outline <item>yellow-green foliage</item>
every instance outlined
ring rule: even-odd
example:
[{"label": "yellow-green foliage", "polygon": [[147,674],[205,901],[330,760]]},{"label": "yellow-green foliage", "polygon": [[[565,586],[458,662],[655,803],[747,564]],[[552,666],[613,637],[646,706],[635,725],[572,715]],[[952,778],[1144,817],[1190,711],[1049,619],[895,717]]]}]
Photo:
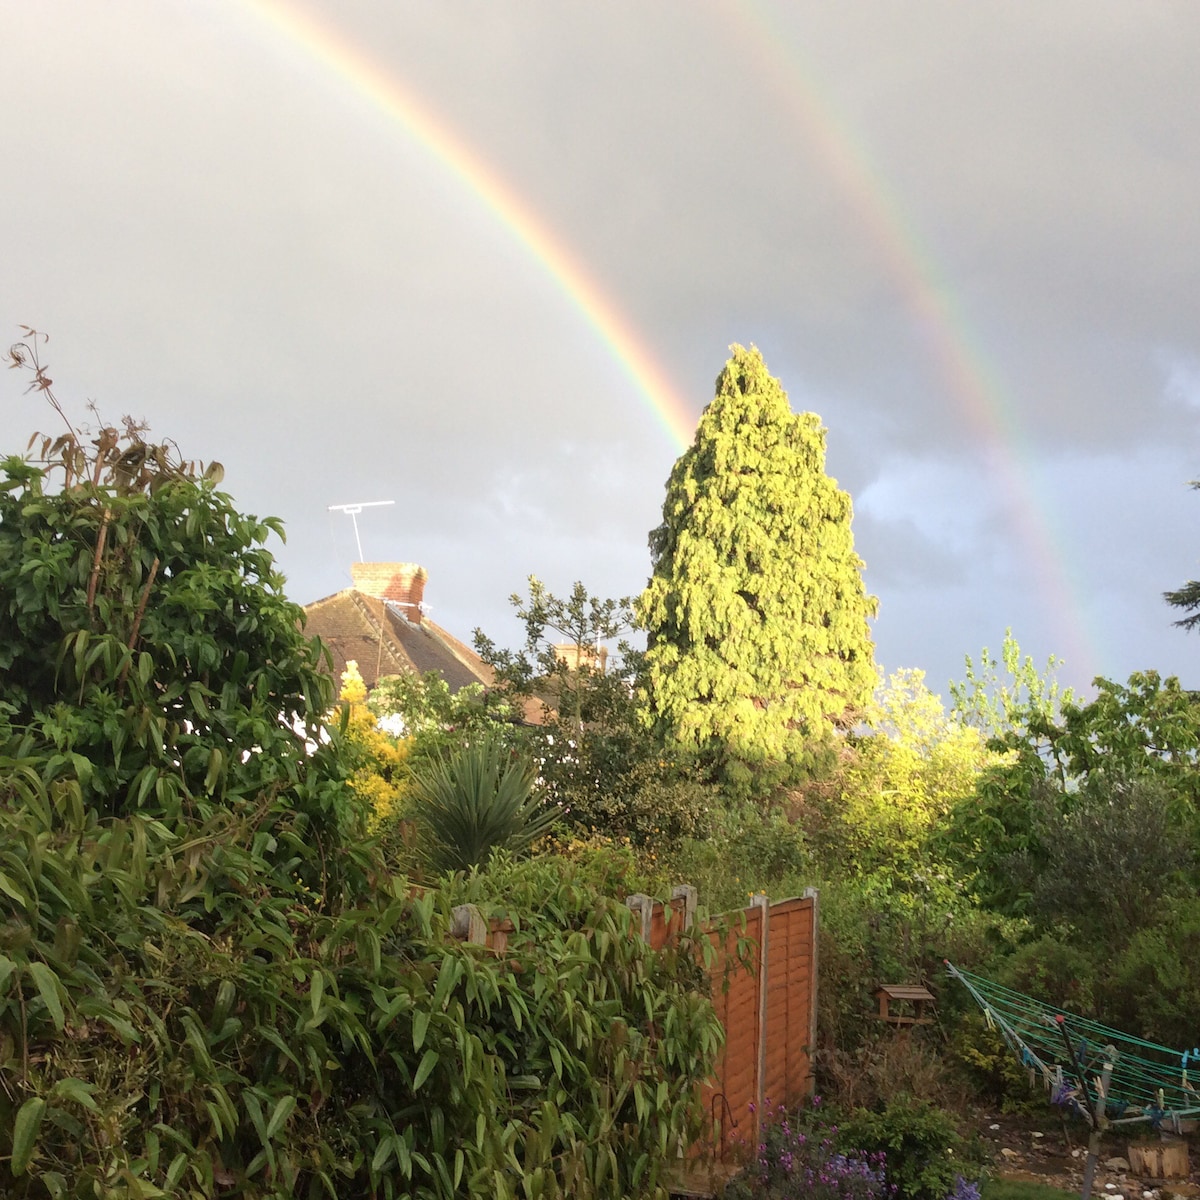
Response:
[{"label": "yellow-green foliage", "polygon": [[877,602],[864,591],[861,561],[853,549],[850,497],[825,473],[825,431],[814,413],[794,414],[779,381],[771,377],[758,351],[736,346],[717,382],[716,395],[701,417],[693,445],[677,461],[668,482],[662,525],[651,534],[653,575],[637,606],[648,635],[645,698],[655,722],[684,746],[715,758],[733,783],[766,764],[801,765],[813,744],[834,726],[845,728],[856,721],[878,681],[868,623]]},{"label": "yellow-green foliage", "polygon": [[354,768],[349,780],[352,790],[366,806],[374,826],[384,824],[398,815],[408,787],[409,775],[407,766],[408,744],[390,736],[380,729],[366,702],[366,688],[355,661],[350,661],[343,673],[339,700],[349,708],[344,738]]},{"label": "yellow-green foliage", "polygon": [[870,735],[860,740],[845,769],[836,821],[839,857],[845,866],[861,871],[881,868],[914,868],[928,862],[928,842],[941,826],[954,804],[971,795],[982,770],[1003,761],[1003,756],[988,749],[982,732],[947,715],[940,697],[928,690],[921,670],[902,670],[892,675],[880,689],[868,713]]},{"label": "yellow-green foliage", "polygon": [[968,1012],[958,1022],[949,1040],[949,1057],[963,1068],[971,1084],[973,1096],[989,1104],[999,1104],[1004,1112],[1028,1110],[1045,1103],[1045,1095],[1039,1083],[1035,1088],[1030,1086],[1028,1072],[997,1031],[988,1027],[977,1012]]}]

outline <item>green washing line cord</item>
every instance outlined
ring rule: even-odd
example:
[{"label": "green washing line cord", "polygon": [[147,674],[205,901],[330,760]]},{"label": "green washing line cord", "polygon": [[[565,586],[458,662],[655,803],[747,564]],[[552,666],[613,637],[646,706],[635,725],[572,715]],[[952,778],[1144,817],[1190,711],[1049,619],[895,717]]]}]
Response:
[{"label": "green washing line cord", "polygon": [[[1089,1119],[1100,1097],[1100,1079],[1105,1063],[1112,1063],[1111,1079],[1103,1098],[1105,1116],[1114,1123],[1146,1121],[1157,1127],[1200,1113],[1200,1048],[1179,1051],[1129,1035],[1017,992],[945,962],[948,973],[966,987],[980,1007],[987,1025],[999,1032],[1023,1065],[1042,1080],[1055,1102],[1076,1110]],[[1197,1080],[1189,1079],[1189,1064]]]}]

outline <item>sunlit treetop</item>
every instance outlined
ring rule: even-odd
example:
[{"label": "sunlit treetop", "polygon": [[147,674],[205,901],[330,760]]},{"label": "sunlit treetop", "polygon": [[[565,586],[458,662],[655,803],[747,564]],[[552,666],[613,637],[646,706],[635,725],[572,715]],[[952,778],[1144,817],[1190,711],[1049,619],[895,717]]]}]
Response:
[{"label": "sunlit treetop", "polygon": [[781,384],[770,375],[758,351],[736,346],[717,381],[715,397],[702,414],[692,446],[677,461],[668,482],[662,523],[650,536],[654,573],[639,603],[639,615],[649,634],[645,695],[651,717],[687,747],[745,764],[796,761],[832,728],[851,725],[870,698],[878,679],[868,623],[877,601],[866,594],[852,536],[850,499],[825,472],[825,431],[814,413],[794,414]]}]

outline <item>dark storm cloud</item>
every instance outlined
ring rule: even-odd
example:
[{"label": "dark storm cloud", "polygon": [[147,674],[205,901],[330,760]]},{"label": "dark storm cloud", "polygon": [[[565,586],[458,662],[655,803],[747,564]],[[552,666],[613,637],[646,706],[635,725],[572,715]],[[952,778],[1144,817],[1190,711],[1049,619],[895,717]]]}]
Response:
[{"label": "dark storm cloud", "polygon": [[[730,341],[757,342],[798,408],[819,411],[829,430],[829,468],[856,499],[858,543],[882,607],[876,630],[885,664],[923,666],[937,685],[1009,624],[1038,660],[1076,639],[1108,674],[1154,665],[1196,683],[1194,642],[1172,629],[1160,592],[1198,574],[1197,497],[1183,485],[1200,473],[1200,346],[1193,315],[1200,251],[1192,209],[1200,189],[1200,147],[1190,129],[1200,105],[1200,23],[1191,4],[921,5],[463,4],[308,4],[309,11],[408,87],[526,201],[627,316],[699,414]],[[225,461],[228,486],[247,509],[284,515],[290,538],[281,555],[297,600],[324,595],[347,583],[353,532],[328,504],[394,498],[361,526],[367,554],[424,561],[436,615],[457,632],[512,629],[505,599],[532,571],[560,590],[579,577],[602,594],[636,591],[648,572],[646,542],[676,450],[594,330],[493,214],[397,123],[245,5],[124,2],[95,6],[1,3],[0,98],[7,121],[0,321],[49,329],[53,370],[64,398],[142,414],[191,453]],[[49,417],[8,379],[3,424],[12,450]],[[956,353],[994,406],[982,421],[944,361]],[[1023,528],[1034,523],[1062,575],[1055,588]],[[859,174],[838,172],[816,127],[857,158]]]}]

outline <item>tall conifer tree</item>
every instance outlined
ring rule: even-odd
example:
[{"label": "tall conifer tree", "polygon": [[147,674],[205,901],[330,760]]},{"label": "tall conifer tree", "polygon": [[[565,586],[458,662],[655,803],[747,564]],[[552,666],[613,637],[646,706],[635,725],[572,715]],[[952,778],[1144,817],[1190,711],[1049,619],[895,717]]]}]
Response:
[{"label": "tall conifer tree", "polygon": [[725,767],[730,782],[749,781],[749,769],[800,764],[807,749],[825,740],[832,727],[852,723],[878,682],[867,618],[875,615],[876,599],[866,595],[852,536],[850,499],[825,472],[825,431],[814,413],[794,414],[781,384],[769,374],[758,350],[736,346],[717,381],[715,397],[702,414],[692,446],[677,461],[668,482],[662,524],[650,534],[653,575],[639,602],[639,616],[649,635],[644,694],[650,713],[663,731]]}]

